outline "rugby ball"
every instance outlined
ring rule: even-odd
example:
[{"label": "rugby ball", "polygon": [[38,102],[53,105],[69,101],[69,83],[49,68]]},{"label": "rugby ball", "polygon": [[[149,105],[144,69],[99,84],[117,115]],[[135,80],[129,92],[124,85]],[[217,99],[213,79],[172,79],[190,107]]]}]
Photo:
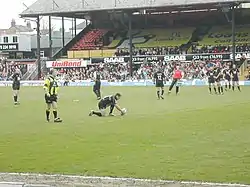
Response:
[{"label": "rugby ball", "polygon": [[122,111],[123,114],[126,114],[127,112],[126,108],[123,108]]}]

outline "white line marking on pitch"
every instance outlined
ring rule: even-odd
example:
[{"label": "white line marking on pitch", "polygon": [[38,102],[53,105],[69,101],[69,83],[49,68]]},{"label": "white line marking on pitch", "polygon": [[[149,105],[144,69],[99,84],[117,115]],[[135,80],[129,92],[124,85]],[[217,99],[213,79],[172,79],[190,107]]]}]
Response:
[{"label": "white line marking on pitch", "polygon": [[[67,177],[68,179],[77,180],[98,180],[100,183],[100,180],[106,181],[110,180],[111,181],[117,181],[132,182],[130,181],[139,182],[158,183],[173,184],[197,185],[206,186],[221,186],[240,187],[250,187],[250,183],[249,185],[245,184],[231,183],[217,183],[207,182],[187,181],[180,181],[160,180],[146,179],[126,178],[119,178],[105,177],[85,176],[62,175],[58,174],[54,174],[50,175],[46,174],[24,173],[0,173],[0,177],[6,176],[11,177],[23,178],[23,180],[27,179],[29,177],[35,177],[37,180],[40,176],[40,178],[54,178],[55,181],[58,180],[62,182],[63,181],[67,182]],[[41,181],[42,184],[45,181]]]}]

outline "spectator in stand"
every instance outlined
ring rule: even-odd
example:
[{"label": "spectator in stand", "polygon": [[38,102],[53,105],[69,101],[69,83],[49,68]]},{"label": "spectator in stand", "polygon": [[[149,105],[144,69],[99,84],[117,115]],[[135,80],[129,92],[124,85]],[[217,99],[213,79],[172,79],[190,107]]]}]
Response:
[{"label": "spectator in stand", "polygon": [[[133,50],[133,54],[134,56],[151,55],[165,55],[182,54],[187,52],[179,46],[174,46],[176,47],[164,47],[146,48],[134,48]],[[129,56],[129,54],[130,54],[128,49],[118,49],[115,54],[117,56]]]},{"label": "spectator in stand", "polygon": [[[230,53],[232,50],[232,46],[230,45],[215,45],[217,46],[208,45],[200,46],[195,44],[191,46],[192,53],[194,54],[211,53]],[[237,44],[236,47],[236,52],[250,52],[250,45],[248,44]]]}]

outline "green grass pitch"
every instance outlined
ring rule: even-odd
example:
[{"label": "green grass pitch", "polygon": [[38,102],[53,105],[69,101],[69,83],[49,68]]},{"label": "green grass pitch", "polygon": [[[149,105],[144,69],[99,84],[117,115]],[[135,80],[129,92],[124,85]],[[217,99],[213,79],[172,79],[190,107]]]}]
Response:
[{"label": "green grass pitch", "polygon": [[64,87],[60,88],[59,111],[60,116],[65,121],[61,124],[47,123],[45,119],[45,109],[43,89],[36,87],[23,87],[21,91],[21,106],[13,106],[11,88],[0,88],[0,114],[1,118],[0,129],[0,172],[29,172],[71,174],[98,176],[112,176],[177,180],[187,180],[219,182],[233,182],[250,184],[250,87],[244,87],[242,92],[226,92],[224,96],[209,95],[206,87],[183,87],[179,96],[172,95],[166,96],[165,100],[157,100],[154,87],[103,87],[103,95],[108,95],[117,92],[121,92],[123,96],[120,102],[121,106],[127,108],[127,116],[122,116],[101,118],[88,116],[89,110],[97,108],[97,102],[91,87]]}]

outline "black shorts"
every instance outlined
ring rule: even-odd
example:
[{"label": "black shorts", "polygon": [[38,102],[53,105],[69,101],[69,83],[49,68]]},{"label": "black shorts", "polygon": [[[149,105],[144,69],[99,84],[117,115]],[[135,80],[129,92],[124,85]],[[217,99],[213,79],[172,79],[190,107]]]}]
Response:
[{"label": "black shorts", "polygon": [[15,90],[20,90],[20,83],[13,83],[12,85],[12,89]]},{"label": "black shorts", "polygon": [[156,82],[156,86],[157,88],[162,87],[160,88],[164,87],[164,85],[163,81],[159,82]]},{"label": "black shorts", "polygon": [[208,79],[208,83],[210,84],[214,84],[215,83],[215,79]]},{"label": "black shorts", "polygon": [[232,81],[234,82],[238,82],[239,80],[239,78],[237,77],[233,77]]},{"label": "black shorts", "polygon": [[231,81],[231,77],[229,76],[225,76],[225,80],[230,81]]},{"label": "black shorts", "polygon": [[100,90],[101,86],[101,82],[100,81],[96,81],[93,87],[94,92],[96,90]]},{"label": "black shorts", "polygon": [[51,95],[49,98],[46,94],[45,97],[45,102],[48,104],[52,104],[52,102],[57,102],[57,96],[55,95]]}]

